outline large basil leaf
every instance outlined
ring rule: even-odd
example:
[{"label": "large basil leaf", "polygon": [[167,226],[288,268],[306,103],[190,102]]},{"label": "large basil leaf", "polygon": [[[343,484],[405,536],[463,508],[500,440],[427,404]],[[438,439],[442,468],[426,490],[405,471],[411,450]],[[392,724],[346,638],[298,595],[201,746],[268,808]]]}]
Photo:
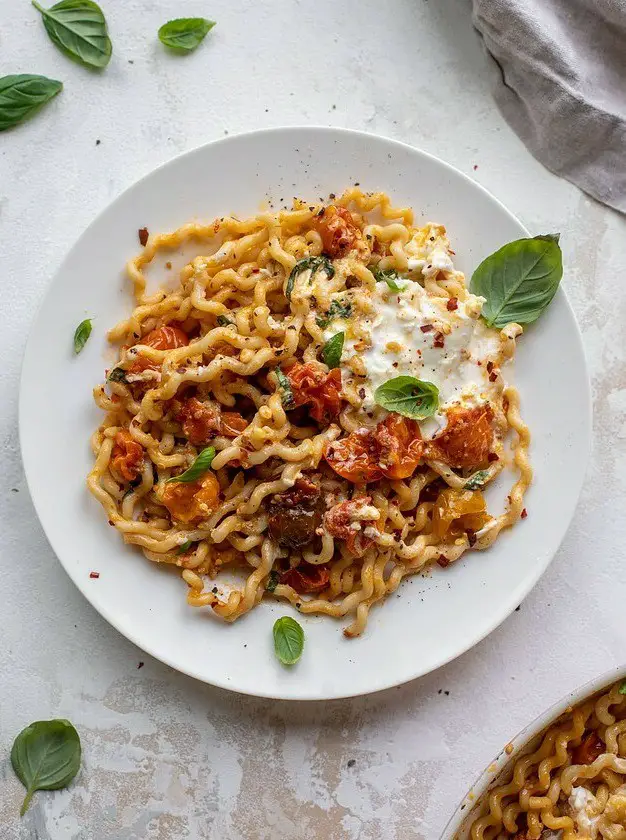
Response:
[{"label": "large basil leaf", "polygon": [[36,0],[32,0],[33,5],[42,15],[44,25],[49,36],[59,49],[67,55],[85,65],[97,68],[105,67],[109,63],[112,52],[112,45],[108,34],[106,20],[100,7],[92,0],[62,0],[49,9],[44,9]]},{"label": "large basil leaf", "polygon": [[293,665],[299,660],[302,654],[304,645],[304,631],[300,624],[294,619],[288,616],[283,616],[276,621],[273,627],[273,633],[275,652],[277,657],[282,664],[287,665]]},{"label": "large basil leaf", "polygon": [[389,380],[377,388],[374,394],[375,402],[388,410],[416,420],[422,420],[434,414],[438,408],[439,396],[438,388],[431,382],[420,380],[412,376],[402,375]]},{"label": "large basil leaf", "polygon": [[79,735],[74,727],[69,721],[62,719],[44,721],[36,721],[21,731],[15,740],[11,752],[11,763],[16,774],[27,790],[20,813],[23,817],[29,805],[34,792],[38,790],[56,790],[68,786],[79,770],[81,757],[81,747]]},{"label": "large basil leaf", "polygon": [[61,82],[39,75],[23,74],[0,77],[0,132],[8,129],[22,122],[30,116],[62,90],[63,86]]},{"label": "large basil leaf", "polygon": [[471,279],[470,290],[475,294],[487,298],[481,314],[490,327],[502,328],[510,323],[528,324],[536,320],[551,302],[557,290],[563,273],[562,254],[558,241],[558,235],[546,235],[517,240],[504,246],[484,260],[475,271]]},{"label": "large basil leaf", "polygon": [[217,24],[213,21],[202,18],[182,18],[171,20],[159,28],[158,35],[160,41],[169,48],[185,52],[189,52],[197,48],[211,29]]},{"label": "large basil leaf", "polygon": [[196,480],[209,470],[216,453],[215,447],[205,447],[197,457],[192,465],[185,471],[182,474],[168,478],[165,483],[176,482],[190,483]]}]

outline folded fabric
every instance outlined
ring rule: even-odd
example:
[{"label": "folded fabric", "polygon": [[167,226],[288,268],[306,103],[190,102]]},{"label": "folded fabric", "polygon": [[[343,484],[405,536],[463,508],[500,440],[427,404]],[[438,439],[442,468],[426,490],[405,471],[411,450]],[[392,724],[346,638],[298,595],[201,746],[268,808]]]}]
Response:
[{"label": "folded fabric", "polygon": [[566,178],[598,200],[626,214],[626,0],[474,0],[473,21],[493,62],[495,82],[494,97],[505,118],[538,160],[556,174]]}]

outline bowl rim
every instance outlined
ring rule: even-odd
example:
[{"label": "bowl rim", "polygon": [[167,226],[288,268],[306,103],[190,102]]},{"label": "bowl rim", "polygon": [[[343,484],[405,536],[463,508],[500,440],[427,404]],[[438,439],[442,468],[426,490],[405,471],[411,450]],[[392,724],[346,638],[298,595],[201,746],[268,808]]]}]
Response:
[{"label": "bowl rim", "polygon": [[486,793],[510,768],[513,763],[523,754],[530,743],[541,735],[563,714],[571,707],[578,705],[610,685],[626,677],[626,664],[613,667],[565,694],[524,727],[501,748],[496,757],[489,762],[465,794],[440,835],[440,840],[466,840],[466,833],[472,821],[478,816]]}]

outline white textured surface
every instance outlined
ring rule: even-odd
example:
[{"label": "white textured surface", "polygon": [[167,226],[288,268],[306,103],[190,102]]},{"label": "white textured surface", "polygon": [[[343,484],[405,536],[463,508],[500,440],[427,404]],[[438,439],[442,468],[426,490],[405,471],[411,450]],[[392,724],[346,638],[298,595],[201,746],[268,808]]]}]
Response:
[{"label": "white textured surface", "polygon": [[[97,76],[63,58],[48,41],[34,10],[26,3],[0,0],[1,73],[39,72],[65,80],[65,91],[32,122],[0,136],[0,229],[2,236],[3,329],[0,335],[2,491],[0,697],[0,839],[145,840],[288,838],[435,839],[473,778],[515,731],[567,690],[624,659],[626,583],[623,571],[626,487],[626,293],[626,222],[541,169],[504,124],[490,98],[486,67],[470,23],[469,4],[460,0],[390,0],[382,6],[370,0],[220,4],[132,0],[105,3],[116,54],[105,73]],[[565,284],[584,333],[595,396],[595,449],[575,521],[549,572],[513,616],[477,648],[438,672],[402,688],[355,701],[296,705],[242,698],[198,684],[149,659],[109,628],[74,589],[47,545],[23,483],[16,428],[19,363],[32,312],[66,250],[99,209],[128,184],[174,154],[223,135],[262,126],[303,123],[343,125],[373,131],[410,142],[444,158],[491,189],[534,232],[561,230],[567,268]],[[81,775],[69,791],[39,794],[25,819],[17,818],[22,791],[9,766],[8,751],[14,735],[31,720],[67,716],[80,728],[86,754]],[[196,54],[183,58],[166,56],[152,35],[168,16],[197,13],[216,18],[219,24]]]}]

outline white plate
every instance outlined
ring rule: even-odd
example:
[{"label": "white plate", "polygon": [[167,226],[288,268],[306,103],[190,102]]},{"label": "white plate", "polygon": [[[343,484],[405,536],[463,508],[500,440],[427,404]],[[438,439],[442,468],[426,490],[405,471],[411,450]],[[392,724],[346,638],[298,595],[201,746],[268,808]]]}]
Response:
[{"label": "white plate", "polygon": [[[527,496],[528,517],[485,553],[470,553],[447,570],[435,569],[429,576],[409,578],[382,607],[373,608],[365,635],[355,640],[344,639],[339,622],[328,618],[299,616],[306,633],[305,653],[296,668],[284,669],[274,658],[271,628],[276,617],[291,611],[285,604],[265,603],[233,625],[221,624],[211,613],[186,606],[186,586],[177,573],[152,565],[135,549],[125,546],[85,487],[85,477],[93,464],[88,437],[101,420],[90,393],[113,358],[106,348],[105,331],[131,310],[131,295],[123,264],[138,251],[137,229],[145,226],[152,232],[171,230],[194,218],[207,220],[231,212],[244,216],[258,212],[263,201],[290,203],[293,196],[317,199],[359,181],[364,190],[386,190],[396,204],[413,206],[417,220],[442,222],[447,226],[458,267],[469,274],[487,254],[527,231],[493,196],[452,167],[407,145],[362,133],[326,128],[284,128],[228,138],[183,155],[145,177],[116,199],[81,236],[56,274],[33,326],[26,349],[21,385],[20,434],[25,469],[34,504],[52,546],[68,574],[97,610],[128,639],[172,667],[209,683],[258,696],[305,699],[332,698],[362,694],[394,686],[431,671],[467,650],[492,630],[520,603],[550,562],[570,522],[581,487],[590,444],[590,395],[581,338],[564,293],[560,290],[546,314],[520,341],[515,373],[524,417],[534,434],[531,455],[537,477]],[[79,358],[72,355],[72,335],[77,324],[87,315],[95,317],[93,335]],[[101,574],[98,580],[88,577],[93,569]]]},{"label": "white plate", "polygon": [[544,732],[563,714],[570,708],[579,704],[608,688],[626,676],[626,667],[620,666],[608,671],[570,692],[540,715],[507,743],[472,786],[457,808],[443,832],[439,840],[469,840],[471,826],[475,819],[481,815],[486,804],[485,797],[490,789],[505,782],[513,764],[521,757],[536,749]]}]

